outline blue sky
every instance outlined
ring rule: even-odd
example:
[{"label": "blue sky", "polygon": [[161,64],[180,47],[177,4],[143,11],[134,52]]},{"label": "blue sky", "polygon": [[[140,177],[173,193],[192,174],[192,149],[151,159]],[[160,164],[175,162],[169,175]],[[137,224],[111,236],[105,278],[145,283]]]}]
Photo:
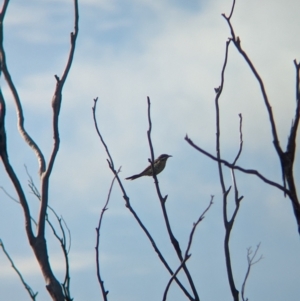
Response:
[{"label": "blue sky", "polygon": [[[64,217],[72,233],[71,266],[71,292],[75,300],[99,300],[101,294],[95,271],[95,230],[101,210],[105,202],[112,175],[107,166],[106,155],[94,129],[92,114],[93,98],[99,97],[97,116],[101,131],[117,166],[122,166],[121,179],[136,173],[147,165],[150,154],[146,134],[148,128],[146,96],[150,96],[153,127],[152,137],[156,155],[167,153],[172,155],[164,172],[158,176],[163,194],[168,194],[167,208],[174,232],[184,250],[193,224],[208,204],[211,195],[215,195],[214,204],[196,231],[188,265],[195,280],[201,300],[231,300],[230,291],[226,275],[223,251],[224,230],[222,220],[222,200],[216,164],[195,151],[184,140],[186,133],[197,144],[212,152],[215,150],[215,133],[214,88],[220,85],[220,72],[224,57],[225,43],[230,33],[221,13],[230,13],[231,1],[167,1],[131,0],[125,1],[80,1],[80,31],[73,65],[64,90],[60,118],[61,144],[50,186],[50,204]],[[73,1],[60,1],[15,1],[10,4],[5,21],[5,47],[10,70],[24,106],[25,125],[48,159],[52,147],[51,100],[55,85],[54,73],[60,76],[65,66],[69,48],[69,35],[73,28]],[[239,290],[247,268],[246,249],[261,242],[260,254],[265,257],[252,269],[246,292],[250,300],[298,300],[299,284],[300,243],[290,202],[278,191],[261,183],[257,178],[237,173],[240,194],[244,196],[231,239],[234,277]],[[277,1],[250,1],[238,0],[232,21],[236,32],[264,80],[278,126],[281,145],[285,146],[294,111],[295,99],[295,70],[292,59],[300,60],[299,19],[299,2],[290,0],[288,5]],[[101,256],[102,272],[110,300],[161,300],[169,276],[141,230],[126,208],[119,188],[115,186],[103,224],[101,242]],[[231,161],[239,148],[238,114],[243,113],[244,149],[238,165],[257,169],[273,181],[281,182],[280,166],[274,150],[266,112],[258,86],[248,68],[235,49],[231,46],[224,90],[220,101],[222,133],[222,156]],[[49,300],[40,271],[26,239],[23,227],[24,221],[21,209],[1,191],[0,237],[26,279],[35,291],[39,291],[39,300]],[[123,183],[134,208],[148,228],[170,264],[175,269],[178,265],[178,261],[169,243],[152,178],[142,178],[135,181]],[[5,82],[1,78],[1,86],[7,99],[7,127],[10,159],[27,193],[33,216],[38,213],[38,203],[29,192],[24,163],[38,186],[37,163],[34,155],[21,139],[17,131],[14,105]],[[5,300],[30,300],[5,256],[0,252],[0,291]],[[54,272],[61,278],[64,271],[63,258],[58,244],[48,230],[50,259]],[[14,190],[0,164],[0,185],[14,197]],[[184,298],[174,283],[171,288],[169,300],[178,301]],[[296,182],[299,186],[299,158],[295,164]],[[226,184],[231,185],[230,170],[225,170]]]}]

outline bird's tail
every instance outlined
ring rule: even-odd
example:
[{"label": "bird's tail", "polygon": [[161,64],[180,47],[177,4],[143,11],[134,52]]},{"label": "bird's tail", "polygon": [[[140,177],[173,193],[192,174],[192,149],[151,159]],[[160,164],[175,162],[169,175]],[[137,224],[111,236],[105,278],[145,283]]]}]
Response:
[{"label": "bird's tail", "polygon": [[124,178],[127,180],[133,180],[138,178],[142,176],[141,174],[137,174],[135,175],[134,175],[130,177]]}]

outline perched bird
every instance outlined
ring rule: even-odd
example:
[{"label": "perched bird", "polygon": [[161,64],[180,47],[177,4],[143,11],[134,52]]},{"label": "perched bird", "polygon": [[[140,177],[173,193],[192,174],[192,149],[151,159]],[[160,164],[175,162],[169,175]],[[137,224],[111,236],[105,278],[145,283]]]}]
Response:
[{"label": "perched bird", "polygon": [[[156,175],[160,173],[165,168],[166,162],[169,157],[173,157],[171,155],[163,154],[162,153],[154,162],[154,167],[155,173]],[[145,176],[153,176],[152,168],[151,163],[145,170],[140,173],[127,178],[125,179],[128,180],[133,180],[140,177]]]}]

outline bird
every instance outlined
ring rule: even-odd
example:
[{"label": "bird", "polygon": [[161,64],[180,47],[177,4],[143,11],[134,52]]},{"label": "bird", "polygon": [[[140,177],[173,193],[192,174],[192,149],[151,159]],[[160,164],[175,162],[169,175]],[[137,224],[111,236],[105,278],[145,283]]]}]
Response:
[{"label": "bird", "polygon": [[[171,155],[163,154],[162,153],[154,162],[154,167],[155,173],[156,175],[163,171],[164,167],[165,169],[166,162],[169,157],[173,157]],[[149,166],[140,173],[126,178],[126,180],[133,180],[143,176],[153,176],[152,168],[151,163]]]}]

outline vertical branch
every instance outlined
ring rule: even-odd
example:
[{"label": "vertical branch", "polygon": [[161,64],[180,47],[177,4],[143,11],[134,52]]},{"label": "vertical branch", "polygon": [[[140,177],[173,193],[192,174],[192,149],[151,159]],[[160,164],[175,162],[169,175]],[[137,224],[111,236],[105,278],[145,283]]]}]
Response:
[{"label": "vertical branch", "polygon": [[226,191],[223,173],[222,169],[222,165],[220,161],[221,157],[220,140],[221,131],[220,126],[220,118],[219,99],[223,90],[224,84],[224,79],[225,71],[228,59],[228,51],[230,43],[230,39],[226,43],[225,53],[225,57],[221,73],[221,85],[217,88],[215,89],[216,93],[215,101],[216,115],[216,154],[218,161],[218,166],[219,176],[223,197],[223,219],[226,224],[227,220],[227,196],[230,190],[230,188]]},{"label": "vertical branch", "polygon": [[252,265],[253,265],[259,262],[263,258],[262,254],[256,261],[255,259],[257,255],[257,253],[260,247],[260,243],[259,243],[256,248],[253,255],[251,257],[252,252],[252,249],[250,248],[247,249],[247,261],[248,265],[245,277],[243,282],[241,291],[242,299],[243,301],[247,301],[249,299],[245,299],[245,291],[246,283],[250,273]]},{"label": "vertical branch", "polygon": [[78,29],[79,18],[78,5],[78,1],[74,0],[74,10],[75,14],[74,23],[74,32],[71,32],[70,37],[71,46],[67,63],[63,75],[61,79],[56,75],[55,76],[57,82],[55,91],[52,99],[53,119],[53,124],[54,144],[47,169],[45,171],[42,175],[41,192],[41,205],[39,217],[38,228],[38,236],[40,237],[44,236],[45,226],[45,219],[47,208],[48,202],[49,180],[53,167],[59,148],[60,143],[59,130],[58,122],[62,98],[62,92],[65,82],[70,70],[73,60],[79,28]]},{"label": "vertical branch", "polygon": [[6,81],[13,96],[14,101],[16,106],[17,116],[18,129],[22,137],[27,144],[32,148],[36,155],[38,160],[39,166],[39,171],[40,175],[45,169],[45,160],[43,155],[41,151],[35,142],[30,136],[25,129],[24,124],[24,119],[23,110],[19,96],[16,88],[14,84],[7,66],[6,60],[6,56],[3,43],[3,25],[5,14],[10,0],[5,0],[0,15],[0,58],[1,70],[3,73]]},{"label": "vertical branch", "polygon": [[[101,290],[103,298],[104,301],[108,301],[107,296],[109,292],[110,291],[105,290],[104,283],[104,282],[101,277],[100,270],[100,260],[99,256],[100,250],[99,251],[100,239],[100,230],[104,214],[107,209],[108,211],[108,208],[107,208],[110,198],[113,186],[116,179],[116,176],[114,176],[110,186],[106,202],[101,212],[99,220],[98,225],[96,228],[96,248],[95,246],[96,254],[96,262],[97,276],[98,280]],[[121,168],[117,171],[117,175],[120,172]]]},{"label": "vertical branch", "polygon": [[[54,226],[50,220],[48,214],[46,216],[46,220],[51,229],[54,236],[60,243],[63,253],[65,261],[66,268],[64,281],[62,284],[62,286],[65,298],[65,301],[70,301],[72,300],[70,292],[70,271],[68,254],[71,246],[71,234],[69,229],[66,223],[62,217],[59,217],[55,210],[50,206],[48,204],[48,209],[53,213],[55,217],[58,222],[60,229],[61,229],[62,237],[59,236],[56,231]],[[36,196],[39,201],[41,201],[41,197],[40,193],[35,184],[26,166],[25,165],[26,172],[29,178],[28,185],[32,193]],[[69,238],[69,244],[67,247],[67,240],[65,228],[67,230]],[[37,225],[37,223],[33,222]]]},{"label": "vertical branch", "polygon": [[[6,171],[10,179],[14,186],[22,206],[25,218],[25,229],[30,243],[33,243],[34,237],[31,224],[30,211],[23,189],[17,176],[14,171],[14,170],[9,161],[7,150],[7,145],[5,125],[6,106],[4,98],[0,88],[0,155]],[[4,74],[9,86],[12,91],[16,91],[14,86],[9,75],[6,64],[5,53],[3,43],[3,24],[9,1],[4,1],[2,9],[0,15],[0,62],[1,70]],[[20,125],[20,116],[23,117],[21,109],[21,111],[17,109],[18,119]],[[15,98],[16,102],[22,110],[22,108],[18,98]]]},{"label": "vertical branch", "polygon": [[[196,301],[200,300],[195,286],[192,278],[183,258],[181,249],[178,241],[175,237],[172,231],[169,220],[165,204],[168,196],[162,197],[160,190],[159,184],[155,172],[153,172],[153,176],[157,193],[160,201],[163,214],[167,230],[172,244],[181,263],[183,263],[182,266],[192,290]],[[154,154],[153,147],[151,139],[151,134],[152,126],[150,110],[151,104],[150,99],[151,98],[147,97],[148,109],[148,116],[149,128],[147,132],[148,140],[151,153],[151,157],[152,157],[150,161],[152,168],[153,171],[154,169]]]},{"label": "vertical branch", "polygon": [[[70,249],[71,241],[71,237],[70,232],[63,218],[60,218],[52,207],[48,206],[48,208],[52,211],[56,218],[59,224],[61,230],[62,236],[62,238],[57,234],[55,229],[48,217],[48,215],[46,218],[47,222],[52,230],[53,233],[57,240],[60,242],[61,248],[63,252],[66,267],[65,268],[65,274],[64,281],[62,284],[62,286],[65,298],[65,301],[72,301],[70,290],[70,269],[69,262],[68,253]],[[70,243],[68,248],[67,246],[65,230],[63,226],[63,222],[67,230],[68,230]]]},{"label": "vertical branch", "polygon": [[31,299],[34,301],[36,300],[36,297],[38,293],[37,291],[35,294],[31,287],[27,284],[22,275],[14,263],[14,262],[7,251],[6,250],[3,243],[1,239],[0,240],[0,246],[2,249],[5,255],[9,261],[12,267],[15,271],[20,279],[23,285],[27,291]]},{"label": "vertical branch", "polygon": [[[149,240],[154,250],[165,267],[172,276],[174,273],[158,248],[153,238],[148,230],[140,219],[137,214],[132,207],[130,203],[130,200],[125,190],[117,172],[114,168],[114,163],[107,146],[101,134],[97,123],[96,116],[96,109],[98,98],[94,99],[94,105],[92,109],[95,128],[100,140],[104,147],[109,158],[107,160],[109,167],[115,176],[118,182],[120,188],[123,194],[123,197],[125,201],[125,205],[134,217],[137,222]],[[181,282],[176,277],[175,280],[180,288],[190,301],[194,301],[194,299]]]},{"label": "vertical branch", "polygon": [[63,301],[65,298],[60,284],[55,277],[52,271],[49,260],[45,237],[45,225],[49,193],[49,180],[59,148],[60,140],[58,123],[62,97],[62,92],[65,81],[69,73],[73,60],[74,53],[76,45],[76,40],[78,33],[78,24],[79,20],[78,5],[78,1],[74,0],[74,9],[75,13],[74,26],[74,32],[71,33],[71,46],[67,63],[61,80],[56,74],[55,77],[57,82],[55,91],[52,99],[53,119],[53,127],[54,143],[48,166],[41,176],[41,203],[38,221],[37,240],[33,246],[36,257],[41,267],[46,283],[46,287],[54,300],[59,301]]},{"label": "vertical branch", "polygon": [[3,164],[8,175],[10,179],[13,184],[16,191],[24,213],[25,219],[25,228],[28,239],[31,245],[34,240],[34,236],[31,223],[31,219],[30,210],[27,202],[26,197],[20,182],[14,170],[9,161],[9,158],[7,152],[6,137],[5,122],[5,118],[6,110],[5,101],[3,97],[2,91],[0,89],[0,154]]},{"label": "vertical branch", "polygon": [[288,185],[290,192],[290,197],[297,222],[298,226],[298,231],[300,235],[300,206],[298,198],[297,191],[294,178],[294,174],[293,169],[296,151],[296,146],[297,132],[299,124],[300,114],[300,64],[295,61],[294,59],[294,63],[296,68],[296,104],[295,115],[291,127],[286,149],[286,152],[282,154],[281,159],[284,177]]},{"label": "vertical branch", "polygon": [[67,64],[61,80],[56,76],[57,83],[52,103],[53,111],[53,122],[54,144],[53,150],[49,162],[47,169],[43,155],[37,145],[29,135],[24,128],[24,119],[22,107],[17,91],[14,85],[7,67],[3,43],[3,22],[9,1],[4,1],[3,7],[0,16],[0,58],[1,68],[9,87],[12,92],[17,109],[18,128],[23,138],[36,154],[39,162],[39,171],[41,175],[41,202],[37,230],[37,236],[35,237],[32,230],[30,213],[28,204],[24,192],[16,175],[12,167],[9,162],[6,147],[5,122],[4,124],[5,114],[5,104],[3,96],[0,90],[0,154],[7,173],[9,176],[17,192],[21,205],[22,205],[25,218],[25,226],[28,239],[38,261],[46,283],[46,287],[53,300],[60,301],[64,301],[65,297],[62,291],[62,287],[55,277],[52,271],[49,260],[45,236],[45,225],[48,202],[49,184],[49,179],[59,147],[59,136],[58,119],[62,96],[62,90],[71,66],[75,49],[75,44],[78,32],[78,5],[77,0],[74,0],[75,14],[75,31],[71,35],[71,48]]},{"label": "vertical branch", "polygon": [[[235,190],[235,195],[236,207],[232,216],[230,220],[228,218],[228,195],[231,189],[231,185],[228,189],[226,189],[224,179],[221,160],[221,156],[220,137],[221,133],[220,126],[220,116],[219,99],[223,90],[224,84],[224,77],[228,59],[228,51],[231,39],[226,44],[225,57],[221,73],[221,84],[219,88],[215,89],[216,93],[215,103],[216,113],[216,154],[218,165],[219,174],[220,182],[221,187],[223,196],[223,220],[225,229],[224,248],[225,257],[227,273],[229,284],[234,301],[239,301],[239,292],[236,288],[235,282],[234,282],[229,244],[231,231],[234,223],[235,218],[239,208],[239,203],[242,198],[239,200],[237,187],[235,177],[233,169],[232,171],[234,188]],[[241,153],[242,149],[242,138],[241,125],[242,119],[240,114],[240,148],[236,157],[233,164],[234,166]],[[234,1],[230,15],[232,15],[235,2]]]}]

